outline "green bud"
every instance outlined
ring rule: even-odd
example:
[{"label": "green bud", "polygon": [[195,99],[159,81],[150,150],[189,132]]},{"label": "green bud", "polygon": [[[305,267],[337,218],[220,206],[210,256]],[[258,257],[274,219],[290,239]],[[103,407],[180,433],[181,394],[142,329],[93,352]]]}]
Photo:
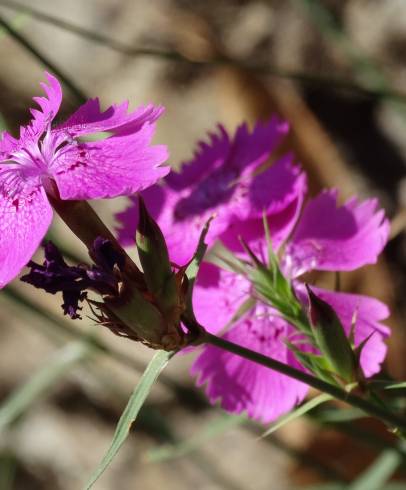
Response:
[{"label": "green bud", "polygon": [[179,314],[179,285],[170,263],[168,251],[164,237],[157,223],[153,220],[148,211],[142,198],[139,196],[139,222],[136,234],[136,243],[140,260],[144,273],[144,277],[148,290],[152,295],[157,305],[164,315],[170,319]]},{"label": "green bud", "polygon": [[127,287],[125,291],[122,291],[118,298],[105,298],[104,304],[107,311],[112,314],[120,321],[120,331],[129,336],[144,343],[153,348],[172,350],[182,347],[184,345],[185,335],[178,323],[169,323],[163,316],[159,309],[135,287]]},{"label": "green bud", "polygon": [[334,372],[342,378],[346,382],[353,382],[356,375],[356,357],[349,340],[339,319],[333,308],[327,303],[315,295],[308,285],[306,285],[309,301],[309,317],[317,347],[329,362]]}]

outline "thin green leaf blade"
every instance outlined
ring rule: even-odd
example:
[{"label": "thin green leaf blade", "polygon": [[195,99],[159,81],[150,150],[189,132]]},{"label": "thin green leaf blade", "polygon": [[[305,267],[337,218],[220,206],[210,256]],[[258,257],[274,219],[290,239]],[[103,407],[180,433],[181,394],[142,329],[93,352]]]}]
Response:
[{"label": "thin green leaf blade", "polygon": [[87,358],[93,348],[89,342],[72,342],[63,348],[57,351],[47,363],[34,373],[28,381],[14,391],[3,403],[0,408],[0,433],[3,430],[27,410],[35,400],[45,393],[70,370],[77,364]]},{"label": "thin green leaf blade", "polygon": [[398,383],[390,384],[384,387],[384,389],[388,390],[397,389],[406,389],[406,382],[400,382]]},{"label": "thin green leaf blade", "polygon": [[402,456],[396,450],[389,449],[382,452],[376,459],[352,484],[348,486],[348,490],[381,490],[396,470],[401,462]]},{"label": "thin green leaf blade", "polygon": [[158,463],[184,456],[198,449],[212,439],[231,428],[239,425],[247,421],[247,417],[244,415],[237,415],[223,414],[223,415],[209,422],[199,431],[193,436],[186,440],[182,440],[173,444],[167,444],[151,450],[147,454],[147,461],[151,463]]},{"label": "thin green leaf blade", "polygon": [[346,490],[346,486],[339,484],[341,483],[327,483],[325,484],[319,484],[308,486],[303,487],[303,490]]},{"label": "thin green leaf blade", "polygon": [[116,430],[110,445],[102,460],[93,473],[84,488],[89,490],[103,473],[112,461],[128,436],[131,426],[137,417],[139,412],[145,401],[153,385],[161,372],[167,364],[173,355],[173,352],[157,351],[144,372],[139,382],[135,388],[123,412],[117,425]]},{"label": "thin green leaf blade", "polygon": [[200,235],[197,247],[193,257],[191,261],[186,268],[185,273],[188,279],[189,283],[186,300],[187,314],[191,317],[189,318],[194,318],[192,300],[193,290],[199,268],[207,249],[207,244],[205,243],[205,239],[209,230],[210,224],[213,218],[212,217],[207,220],[204,226]]},{"label": "thin green leaf blade", "polygon": [[310,400],[291,412],[281,417],[274,423],[270,427],[261,437],[263,438],[273,433],[280,428],[290,422],[296,419],[305,414],[314,408],[321,404],[331,400],[333,397],[330,395],[324,393]]}]

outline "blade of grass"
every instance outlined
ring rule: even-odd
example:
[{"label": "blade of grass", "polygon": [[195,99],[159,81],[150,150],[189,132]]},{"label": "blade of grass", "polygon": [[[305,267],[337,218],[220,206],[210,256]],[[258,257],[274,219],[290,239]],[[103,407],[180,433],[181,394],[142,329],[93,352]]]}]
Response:
[{"label": "blade of grass", "polygon": [[213,218],[210,218],[205,224],[201,232],[195,253],[191,261],[186,268],[185,273],[188,279],[188,288],[186,298],[186,311],[189,316],[194,319],[193,306],[192,302],[193,290],[199,269],[199,268],[207,249],[207,244],[205,243],[205,239],[209,230],[210,224]]},{"label": "blade of grass", "polygon": [[0,490],[13,490],[15,487],[15,481],[17,462],[15,457],[13,454],[6,452],[2,452],[0,455]]},{"label": "blade of grass", "polygon": [[332,408],[330,409],[326,409],[317,414],[316,416],[320,422],[326,423],[330,423],[349,422],[363,418],[365,418],[365,414],[362,410],[355,408],[346,408],[345,410],[336,408]]},{"label": "blade of grass", "polygon": [[[10,285],[2,290],[2,297],[6,296],[10,300],[18,305],[18,309],[15,314],[19,314],[21,308],[45,321],[41,326],[49,338],[57,343],[65,343],[67,339],[83,340],[85,337],[89,342],[89,337],[72,325],[72,322],[50,312],[24,295],[16,288]],[[101,353],[113,359],[123,365],[139,373],[144,371],[145,367],[144,363],[134,357],[113,348],[99,338],[94,335],[91,339],[94,347]],[[195,390],[185,387],[176,380],[162,372],[159,381],[172,390],[178,398],[184,402],[206,406],[205,399],[196,394]]]},{"label": "blade of grass", "polygon": [[188,439],[179,441],[173,444],[160,446],[149,451],[146,456],[146,460],[149,462],[154,463],[170,460],[181,457],[201,448],[204,444],[233,427],[240,425],[247,421],[247,417],[243,415],[236,415],[223,414],[208,423],[199,431],[199,432]]},{"label": "blade of grass", "polygon": [[35,58],[63,82],[66,86],[80,103],[84,103],[87,98],[85,94],[76,85],[70,78],[36,48],[32,44],[27,38],[20,33],[9,23],[2,17],[0,15],[0,27],[5,31],[19,44]]},{"label": "blade of grass", "polygon": [[[2,290],[2,295],[7,297],[9,301],[14,302],[18,307],[23,309],[30,314],[33,314],[45,321],[48,326],[47,330],[55,341],[57,339],[61,342],[65,342],[66,338],[80,340],[88,337],[82,333],[79,329],[74,327],[70,321],[65,320],[61,317],[50,312],[24,295],[16,288],[12,286],[8,286]],[[138,372],[142,372],[144,368],[143,363],[132,357],[111,348],[101,340],[92,336],[92,341],[95,348],[119,362],[129,367]]]},{"label": "blade of grass", "polygon": [[402,460],[401,456],[395,450],[384,450],[377,458],[352,484],[347,487],[347,490],[381,490],[397,469]]},{"label": "blade of grass", "polygon": [[39,398],[43,395],[76,365],[86,359],[93,350],[90,343],[82,342],[75,342],[69,344],[65,347],[57,352],[26,382],[14,391],[3,403],[0,407],[0,432],[17,419],[21,415]]},{"label": "blade of grass", "polygon": [[[403,441],[390,441],[385,436],[373,431],[367,429],[355,424],[353,420],[334,422],[330,420],[325,421],[323,417],[323,410],[321,410],[321,417],[318,409],[306,414],[306,415],[310,421],[321,426],[322,428],[326,427],[351,438],[368,449],[374,449],[378,452],[388,450],[397,452],[405,465],[406,461],[406,453]],[[340,410],[338,407],[337,412]]]},{"label": "blade of grass", "polygon": [[157,351],[147,367],[131,396],[126,407],[123,412],[118,423],[110,446],[104,456],[102,460],[93,473],[84,488],[89,490],[108,467],[125,441],[129,433],[130,429],[146,399],[153,385],[157,379],[160,373],[168,363],[173,354],[172,352],[161,351]]},{"label": "blade of grass", "polygon": [[303,490],[346,490],[347,487],[338,483],[329,483],[325,484],[319,484],[308,486],[303,487]]},{"label": "blade of grass", "polygon": [[[64,322],[60,325],[47,316],[48,312],[43,312],[39,304],[37,308],[32,304],[26,304],[24,296],[20,298],[17,294],[15,314],[21,316],[23,325],[27,325],[27,312],[30,320],[34,315],[43,321],[30,323],[30,327],[35,328],[39,333],[44,335],[57,346],[66,345],[67,338],[91,342],[94,349],[93,361],[96,354],[102,354],[139,373],[144,371],[146,365],[137,359],[117,351],[112,350],[93,335],[90,339],[78,330],[70,326],[69,321]],[[111,374],[109,370],[102,365],[93,363],[86,366],[86,370],[94,379],[107,396],[114,401],[114,405],[119,408],[127,399],[127,392],[118,385],[115,379],[110,378]],[[170,428],[166,418],[151,407],[141,412],[138,419],[143,428],[163,440],[170,440]],[[181,402],[193,400],[193,391],[185,387],[170,377],[158,380],[173,391],[174,395],[178,397]],[[56,321],[62,321],[62,318],[57,317]],[[4,293],[1,300],[4,304]],[[13,295],[9,299],[14,300]],[[33,325],[37,323],[39,328]]]},{"label": "blade of grass", "polygon": [[[14,29],[18,30],[22,28],[30,18],[29,14],[25,12],[21,12],[11,19],[10,24]],[[4,29],[0,29],[0,39],[4,38],[8,36],[8,32],[3,28]]]},{"label": "blade of grass", "polygon": [[322,394],[306,402],[291,412],[281,417],[273,424],[270,427],[261,437],[265,437],[271,434],[288,423],[300,417],[319,405],[333,399],[331,395],[326,394]]}]

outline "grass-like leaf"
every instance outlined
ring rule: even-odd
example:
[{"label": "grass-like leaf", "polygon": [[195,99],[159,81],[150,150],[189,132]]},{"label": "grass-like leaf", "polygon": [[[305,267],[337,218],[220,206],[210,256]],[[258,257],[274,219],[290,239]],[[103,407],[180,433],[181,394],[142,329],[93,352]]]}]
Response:
[{"label": "grass-like leaf", "polygon": [[271,434],[283,426],[305,414],[314,408],[321,404],[331,400],[333,397],[330,395],[324,393],[308,401],[291,412],[281,417],[274,423],[270,427],[261,437],[265,437]]},{"label": "grass-like leaf", "polygon": [[130,429],[154,384],[163,368],[166,366],[173,354],[172,352],[160,351],[158,350],[148,365],[135,389],[132,394],[122,414],[118,423],[110,446],[104,456],[102,460],[93,473],[84,488],[87,490],[91,488],[98,479],[107,468],[116,455],[129,434]]},{"label": "grass-like leaf", "polygon": [[88,357],[93,349],[90,343],[84,342],[72,342],[62,349],[56,352],[50,360],[42,367],[24,384],[18,388],[4,401],[0,408],[0,432],[6,427],[14,421],[28,409],[36,399],[40,398],[46,392],[69,371],[78,363]]},{"label": "grass-like leaf", "polygon": [[397,451],[388,449],[382,452],[374,462],[350,485],[347,488],[347,490],[382,490],[385,486],[386,483],[391,477],[398,467],[402,460],[402,456]]},{"label": "grass-like leaf", "polygon": [[147,453],[147,461],[154,463],[165,461],[184,456],[198,449],[213,438],[233,427],[241,424],[247,421],[247,417],[244,415],[237,415],[223,414],[223,415],[208,423],[193,436],[186,440],[183,440],[173,444],[167,444],[151,450]]},{"label": "grass-like leaf", "polygon": [[398,389],[406,389],[406,382],[398,382],[400,383],[388,384],[388,385],[383,388],[387,390]]},{"label": "grass-like leaf", "polygon": [[[303,487],[303,490],[348,490],[353,488],[352,486],[342,485],[338,483],[330,483],[326,484],[320,484],[309,486]],[[381,490],[405,490],[405,484],[402,480],[398,482],[390,482],[383,486],[378,487]],[[377,487],[371,487],[371,489],[376,489]]]},{"label": "grass-like leaf", "polygon": [[210,224],[213,218],[210,218],[205,224],[200,235],[197,247],[194,254],[192,259],[185,269],[185,273],[187,277],[188,281],[188,287],[186,299],[186,313],[189,318],[193,320],[195,319],[194,317],[192,300],[193,292],[194,285],[196,280],[199,268],[207,249],[207,244],[205,243],[205,239],[209,230]]}]

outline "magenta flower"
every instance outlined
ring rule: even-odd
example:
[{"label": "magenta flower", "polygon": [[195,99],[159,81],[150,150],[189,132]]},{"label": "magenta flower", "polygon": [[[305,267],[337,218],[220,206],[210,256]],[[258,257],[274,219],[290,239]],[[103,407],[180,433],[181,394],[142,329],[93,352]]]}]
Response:
[{"label": "magenta flower", "polygon": [[[164,108],[149,105],[138,108],[135,112],[127,113],[128,102],[109,107],[106,111],[101,112],[98,99],[90,99],[62,124],[50,127],[59,110],[62,98],[62,91],[58,79],[47,73],[48,85],[41,83],[47,97],[34,97],[40,109],[31,109],[32,119],[29,125],[20,129],[20,137],[16,139],[6,132],[2,133],[0,144],[0,288],[12,280],[32,256],[49,227],[52,217],[52,212],[46,193],[57,193],[63,200],[81,200],[113,197],[132,194],[149,186],[168,173],[170,168],[159,166],[168,158],[165,146],[150,146],[155,127],[155,122],[162,113]],[[87,141],[83,138],[107,131],[107,137],[94,141]]]},{"label": "magenta flower", "polygon": [[[274,238],[278,242],[286,236],[300,207],[306,184],[304,175],[299,168],[293,165],[291,156],[282,157],[268,169],[259,173],[253,173],[267,160],[286,134],[288,130],[288,124],[273,118],[265,124],[257,124],[251,134],[244,123],[237,129],[234,138],[230,138],[224,128],[220,125],[217,133],[210,134],[210,144],[200,142],[198,150],[192,160],[182,165],[179,173],[173,172],[164,179],[163,185],[157,185],[141,192],[150,213],[158,222],[164,234],[172,260],[179,265],[185,264],[191,257],[195,249],[204,224],[211,216],[215,217],[211,224],[206,241],[210,246],[219,237],[230,240],[228,231],[231,225],[237,231],[241,222],[246,223],[247,218],[260,218],[264,211],[273,218],[271,225]],[[122,226],[119,232],[119,240],[125,245],[134,244],[134,235],[138,220],[138,202],[134,198],[131,207],[116,216]],[[250,239],[257,239],[259,230],[253,222]]]},{"label": "magenta flower", "polygon": [[[298,297],[304,299],[303,284],[298,281],[299,276],[314,269],[337,271],[352,270],[367,264],[374,263],[387,241],[389,226],[382,210],[376,210],[378,204],[372,199],[360,203],[354,199],[337,208],[335,191],[322,193],[306,205],[290,241],[286,244],[281,263],[283,271],[292,281]],[[286,344],[286,340],[294,341],[295,330],[278,313],[275,309],[257,300],[251,284],[244,276],[221,269],[211,264],[202,264],[194,292],[194,302],[196,318],[212,333],[217,333],[229,322],[240,306],[251,297],[253,304],[249,309],[223,336],[229,340],[303,370]],[[207,395],[212,403],[219,401],[223,408],[235,414],[246,410],[250,417],[266,422],[271,421],[288,411],[303,399],[308,390],[307,386],[297,381],[212,346],[207,346],[195,362],[192,371],[198,378],[198,385],[207,384]],[[370,376],[378,371],[386,353],[385,339],[389,334],[389,328],[379,323],[389,315],[387,306],[375,299],[366,296],[329,291],[312,286],[312,291],[334,308],[348,334],[355,312],[356,317],[355,338],[356,345],[373,333],[363,350],[360,361],[365,375]],[[265,240],[262,239],[262,252],[265,252]],[[261,247],[261,242],[257,239],[258,251]],[[244,230],[241,224],[239,232]]]}]

